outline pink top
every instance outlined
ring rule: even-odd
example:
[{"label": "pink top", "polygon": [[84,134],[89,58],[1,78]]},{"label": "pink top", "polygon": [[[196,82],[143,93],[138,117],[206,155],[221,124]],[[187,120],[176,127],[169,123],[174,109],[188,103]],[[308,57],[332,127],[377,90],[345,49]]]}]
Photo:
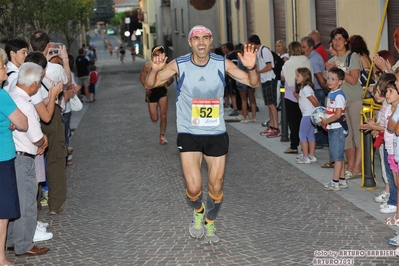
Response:
[{"label": "pink top", "polygon": [[[394,142],[393,144],[394,133],[390,133],[387,129],[388,121],[392,113],[391,105],[387,103],[388,106],[387,107],[384,111],[383,113],[384,117],[385,125],[384,124],[385,129],[384,133],[385,149],[386,149],[388,154],[394,154]],[[381,109],[380,112],[382,113]]]},{"label": "pink top", "polygon": [[385,128],[386,120],[385,121],[385,116],[386,110],[391,108],[391,104],[388,104],[386,100],[385,99],[378,113],[377,118],[377,124]]}]

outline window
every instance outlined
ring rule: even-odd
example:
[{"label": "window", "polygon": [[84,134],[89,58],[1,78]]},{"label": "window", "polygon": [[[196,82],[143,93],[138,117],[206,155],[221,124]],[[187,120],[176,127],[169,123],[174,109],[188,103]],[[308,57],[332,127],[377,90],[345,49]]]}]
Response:
[{"label": "window", "polygon": [[315,0],[316,20],[316,28],[319,32],[321,36],[321,43],[328,52],[329,47],[330,35],[331,31],[337,27],[336,18],[336,1],[326,0]]},{"label": "window", "polygon": [[229,0],[225,0],[225,4],[226,20],[226,27],[225,31],[226,35],[226,41],[231,43],[233,34],[232,31],[232,18],[231,5],[231,1]]},{"label": "window", "polygon": [[184,11],[182,7],[181,12],[181,33],[184,37],[185,34],[184,25]]},{"label": "window", "polygon": [[178,33],[178,25],[177,14],[177,10],[178,9],[174,8],[174,25],[175,33]]},{"label": "window", "polygon": [[[285,1],[273,0],[274,21],[274,32],[275,42],[278,40],[282,40],[286,43],[286,36],[285,7]],[[271,45],[274,47],[275,44]]]}]

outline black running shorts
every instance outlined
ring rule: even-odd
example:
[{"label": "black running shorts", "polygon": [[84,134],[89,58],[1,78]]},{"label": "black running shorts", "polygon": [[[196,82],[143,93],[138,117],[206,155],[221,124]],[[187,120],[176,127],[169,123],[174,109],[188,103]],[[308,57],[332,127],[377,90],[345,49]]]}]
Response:
[{"label": "black running shorts", "polygon": [[146,96],[145,102],[146,101],[148,103],[155,103],[159,101],[160,99],[160,98],[164,97],[168,95],[168,92],[166,87],[159,87],[157,88],[153,88],[151,91],[151,92],[150,96]]},{"label": "black running shorts", "polygon": [[177,146],[180,152],[202,152],[204,155],[209,156],[217,157],[225,155],[228,153],[229,141],[229,137],[226,131],[226,133],[219,135],[213,135],[201,136],[189,134],[178,134],[177,142]]}]

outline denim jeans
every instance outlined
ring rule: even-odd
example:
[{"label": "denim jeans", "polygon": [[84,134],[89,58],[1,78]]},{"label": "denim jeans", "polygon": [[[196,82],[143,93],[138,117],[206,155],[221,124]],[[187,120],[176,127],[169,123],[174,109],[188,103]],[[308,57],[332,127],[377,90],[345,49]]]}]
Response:
[{"label": "denim jeans", "polygon": [[392,172],[389,166],[388,159],[387,161],[388,155],[387,151],[388,150],[384,149],[384,162],[386,171],[386,175],[388,180],[390,192],[390,195],[387,204],[397,206],[397,189],[394,183],[394,180]]},{"label": "denim jeans", "polygon": [[65,141],[68,146],[70,145],[70,139],[69,141],[70,133],[70,123],[71,119],[72,111],[63,114],[65,129]]},{"label": "denim jeans", "polygon": [[314,92],[320,106],[325,106],[326,93],[325,92],[323,89],[316,89]]},{"label": "denim jeans", "polygon": [[328,132],[329,145],[330,159],[335,162],[338,161],[342,161],[344,160],[344,156],[345,138],[346,136],[343,131],[344,131],[342,127],[334,129],[329,129]]}]

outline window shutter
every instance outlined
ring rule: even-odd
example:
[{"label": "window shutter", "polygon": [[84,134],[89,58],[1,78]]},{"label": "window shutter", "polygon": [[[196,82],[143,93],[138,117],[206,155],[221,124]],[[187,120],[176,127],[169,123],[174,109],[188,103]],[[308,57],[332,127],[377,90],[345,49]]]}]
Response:
[{"label": "window shutter", "polygon": [[330,35],[331,31],[337,27],[336,20],[336,1],[328,0],[315,0],[316,18],[316,28],[319,32],[321,36],[321,42],[327,51],[328,52],[329,47]]},{"label": "window shutter", "polygon": [[[275,41],[280,40],[284,40],[282,41],[287,42],[286,39],[286,27],[285,22],[286,24],[285,17],[285,1],[277,0],[273,0],[274,22],[274,33]],[[273,44],[272,47],[275,47],[275,44]]]}]

